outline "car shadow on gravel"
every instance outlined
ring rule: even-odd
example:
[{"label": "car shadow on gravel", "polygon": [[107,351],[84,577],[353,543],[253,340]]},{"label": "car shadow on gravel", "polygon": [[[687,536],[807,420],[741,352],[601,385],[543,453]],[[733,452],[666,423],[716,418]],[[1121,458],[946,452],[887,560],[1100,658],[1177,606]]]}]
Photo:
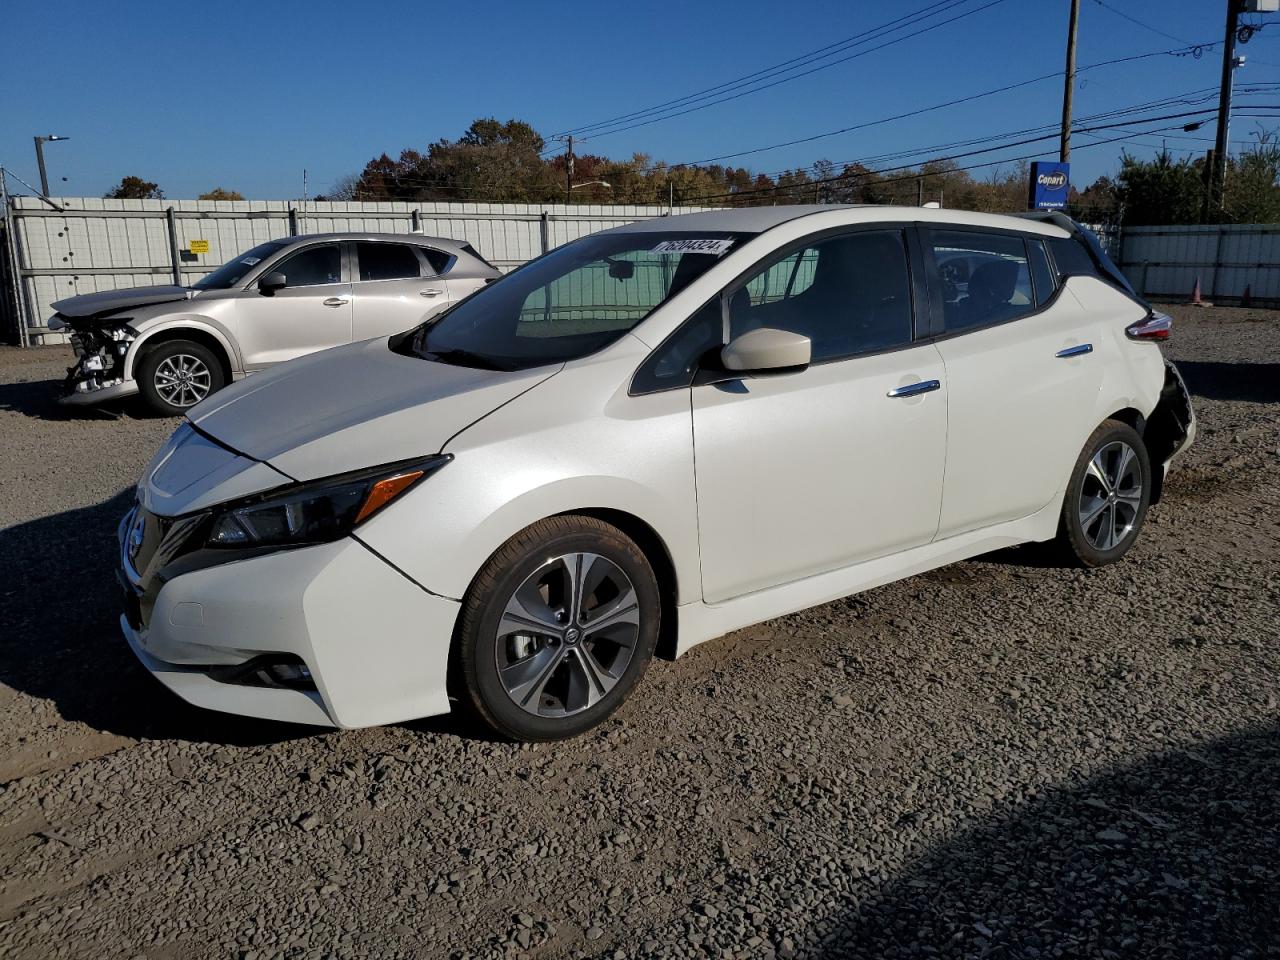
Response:
[{"label": "car shadow on gravel", "polygon": [[1214,400],[1268,403],[1280,402],[1280,363],[1244,363],[1189,361],[1177,361],[1177,367],[1193,396]]},{"label": "car shadow on gravel", "polygon": [[116,576],[116,526],[132,502],[133,491],[127,489],[97,506],[72,510],[0,530],[0,628],[0,683],[27,695],[52,701],[65,720],[82,722],[99,731],[132,738],[168,738],[233,745],[259,745],[316,735],[322,728],[263,722],[201,710],[189,705],[162,687],[135,659],[117,628],[121,601]]},{"label": "car shadow on gravel", "polygon": [[829,960],[858,957],[1130,957],[1273,957],[1280,946],[1280,727],[1274,722],[1117,769],[1074,787],[1044,792],[987,827],[973,829],[928,852],[849,913],[814,931],[800,954]]},{"label": "car shadow on gravel", "polygon": [[32,418],[59,422],[76,419],[140,419],[147,416],[147,412],[137,397],[120,399],[99,405],[79,406],[66,406],[58,402],[60,380],[41,380],[26,382],[0,384],[0,411],[12,411]]}]

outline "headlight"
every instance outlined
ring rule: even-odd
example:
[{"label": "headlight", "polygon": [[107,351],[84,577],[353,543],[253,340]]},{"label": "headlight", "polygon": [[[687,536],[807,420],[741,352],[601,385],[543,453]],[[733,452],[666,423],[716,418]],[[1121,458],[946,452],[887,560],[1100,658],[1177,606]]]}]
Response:
[{"label": "headlight", "polygon": [[453,458],[450,453],[398,463],[277,489],[237,503],[223,505],[214,512],[207,543],[209,547],[231,547],[290,546],[329,542],[342,537]]}]

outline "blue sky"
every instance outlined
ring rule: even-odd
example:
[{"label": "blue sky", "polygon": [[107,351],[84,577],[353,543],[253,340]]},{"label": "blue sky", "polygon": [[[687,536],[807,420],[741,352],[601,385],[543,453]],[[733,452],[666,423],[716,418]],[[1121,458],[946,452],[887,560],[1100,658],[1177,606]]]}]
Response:
[{"label": "blue sky", "polygon": [[[51,182],[64,196],[99,195],[127,173],[157,181],[171,198],[185,198],[219,185],[254,198],[297,197],[307,167],[313,194],[380,153],[457,137],[476,116],[525,119],[546,135],[658,104],[742,76],[927,7],[925,0],[818,2],[762,0],[617,5],[573,3],[343,3],[223,0],[213,4],[10,0],[0,84],[6,92],[0,135],[0,162],[36,183],[32,135],[53,132],[73,139],[46,147]],[[638,150],[672,162],[691,161],[819,133],[979,92],[1062,69],[1068,0],[1003,0],[995,6],[913,39],[720,106],[592,140],[578,149],[622,158]],[[737,162],[769,172],[826,158],[841,161],[971,139],[1058,121],[1061,81],[1047,80],[1000,95],[848,134],[746,157]],[[1221,53],[1214,47],[1201,58],[1162,56],[1082,73],[1076,97],[1078,117],[1217,85]],[[1178,42],[1127,21],[1094,0],[1081,0],[1080,65],[1180,46]],[[1183,41],[1220,41],[1225,0],[1108,0],[1109,4]],[[1241,51],[1250,58],[1237,83],[1280,82],[1280,17]],[[1080,186],[1117,168],[1120,143],[1085,149],[1088,137],[1077,136],[1073,180]],[[1056,159],[1056,142],[1049,141],[1003,153],[1011,157],[1043,148],[1043,159]],[[1129,144],[1133,151],[1149,156],[1161,143],[1158,136]],[[1169,146],[1203,151],[1209,142],[1170,139]],[[1232,138],[1257,130],[1257,120],[1238,120]],[[1253,101],[1280,103],[1278,90]],[[1192,136],[1212,137],[1209,126]]]}]

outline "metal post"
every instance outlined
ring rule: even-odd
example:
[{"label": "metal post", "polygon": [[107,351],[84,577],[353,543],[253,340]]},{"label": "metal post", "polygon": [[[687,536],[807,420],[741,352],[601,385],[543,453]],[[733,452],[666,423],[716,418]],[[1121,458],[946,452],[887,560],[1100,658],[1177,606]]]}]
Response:
[{"label": "metal post", "polygon": [[922,207],[924,202],[923,197],[924,191],[923,178],[917,178],[917,206]]},{"label": "metal post", "polygon": [[1206,221],[1216,215],[1216,211],[1221,208],[1224,197],[1227,160],[1229,146],[1228,139],[1233,83],[1236,40],[1241,3],[1237,0],[1227,0],[1226,23],[1221,76],[1220,95],[1212,171],[1206,206]]},{"label": "metal post", "polygon": [[298,209],[290,207],[288,214],[290,236],[297,236],[299,233]]},{"label": "metal post", "polygon": [[1225,224],[1218,227],[1214,258],[1213,272],[1208,294],[1210,301],[1215,301],[1220,293],[1218,285],[1222,262],[1222,255],[1224,240],[1227,232]]},{"label": "metal post", "polygon": [[1071,4],[1067,47],[1063,106],[1061,130],[1060,161],[1065,163],[1070,161],[1070,140],[1072,123],[1073,97],[1076,69],[1076,49],[1080,3],[1079,0],[1072,0]]},{"label": "metal post", "polygon": [[674,182],[669,179],[668,183],[669,189],[668,217],[673,214],[674,202]]},{"label": "metal post", "polygon": [[21,278],[16,255],[16,239],[15,235],[17,220],[11,213],[4,168],[0,166],[0,203],[3,207],[4,239],[4,247],[3,254],[5,259],[3,271],[8,277],[11,290],[5,289],[6,306],[12,309],[13,322],[16,326],[19,346],[25,347],[30,346],[26,320],[22,306]]},{"label": "metal post", "polygon": [[173,207],[168,207],[166,211],[166,216],[171,256],[172,278],[174,286],[182,286],[180,265],[181,264],[177,233],[175,212]]},{"label": "metal post", "polygon": [[34,141],[40,179],[42,195],[49,197],[49,188],[43,150],[44,137],[40,136],[34,136]]},{"label": "metal post", "polygon": [[414,209],[411,213],[411,232],[418,233],[422,231],[421,222],[421,213],[420,209]]},{"label": "metal post", "polygon": [[540,217],[540,231],[541,253],[546,254],[550,250],[549,239],[549,215],[547,211],[543,210]]}]

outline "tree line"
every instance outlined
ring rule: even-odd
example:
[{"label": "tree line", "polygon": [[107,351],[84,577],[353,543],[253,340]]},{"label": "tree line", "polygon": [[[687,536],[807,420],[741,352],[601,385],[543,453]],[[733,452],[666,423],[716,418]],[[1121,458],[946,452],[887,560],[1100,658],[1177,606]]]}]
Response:
[{"label": "tree line", "polygon": [[[570,178],[565,150],[546,141],[528,122],[478,119],[456,140],[440,139],[423,149],[405,148],[394,158],[385,152],[371,159],[360,172],[342,178],[315,200],[659,204],[725,206],[796,203],[914,204],[935,201],[948,208],[997,213],[1025,211],[1029,170],[1027,162],[999,165],[984,174],[963,168],[954,161],[933,161],[906,168],[877,169],[858,163],[838,165],[828,160],[771,174],[723,164],[669,164],[639,152],[624,160],[591,153],[575,155]],[[1280,221],[1280,148],[1272,134],[1260,133],[1253,146],[1229,159],[1226,186],[1220,210],[1206,208],[1206,163],[1204,157],[1175,160],[1167,150],[1147,161],[1122,152],[1120,168],[1115,177],[1101,177],[1081,191],[1072,187],[1068,212],[1086,222],[1138,225]],[[130,175],[104,196],[120,198],[164,198],[158,184]],[[199,199],[244,199],[239,193],[217,187]]]}]

